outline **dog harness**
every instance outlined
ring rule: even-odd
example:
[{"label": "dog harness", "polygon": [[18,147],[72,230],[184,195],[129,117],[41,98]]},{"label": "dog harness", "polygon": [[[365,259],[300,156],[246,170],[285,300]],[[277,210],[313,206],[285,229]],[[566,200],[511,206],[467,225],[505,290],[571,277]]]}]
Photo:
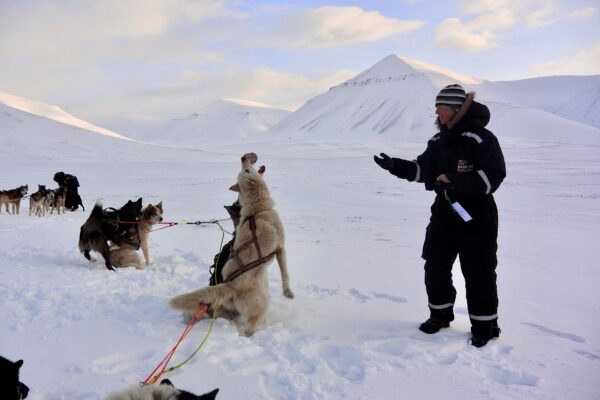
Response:
[{"label": "dog harness", "polygon": [[[255,216],[250,216],[241,223],[249,222],[252,235],[252,239],[245,242],[236,250],[232,249],[230,250],[229,259],[234,258],[238,265],[238,269],[231,273],[227,278],[223,280],[223,283],[229,282],[235,279],[244,273],[261,265],[271,260],[277,252],[275,251],[263,257],[261,248],[257,238]],[[244,265],[239,253],[252,245],[254,245],[257,251],[258,259]]]},{"label": "dog harness", "polygon": [[113,231],[114,237],[110,239],[118,246],[129,245],[139,251],[141,244],[139,234],[139,226],[137,222],[128,226],[123,226],[120,219],[117,209],[111,207],[103,210],[103,215],[107,218],[107,222]]}]

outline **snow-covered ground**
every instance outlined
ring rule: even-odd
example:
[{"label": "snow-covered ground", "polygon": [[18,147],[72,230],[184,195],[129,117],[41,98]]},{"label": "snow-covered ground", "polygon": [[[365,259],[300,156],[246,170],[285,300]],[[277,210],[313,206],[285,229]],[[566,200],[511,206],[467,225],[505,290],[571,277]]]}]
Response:
[{"label": "snow-covered ground", "polygon": [[[277,265],[270,266],[271,309],[261,329],[251,338],[240,336],[234,324],[218,319],[206,344],[190,362],[168,376],[177,386],[200,394],[219,386],[219,399],[537,399],[600,399],[600,306],[597,299],[600,280],[600,131],[594,121],[597,95],[578,96],[584,84],[593,89],[598,77],[496,84],[391,55],[364,72],[317,97],[264,132],[276,119],[236,118],[238,107],[225,106],[226,113],[178,123],[170,144],[163,146],[120,139],[118,134],[89,124],[53,106],[8,95],[0,95],[0,191],[28,183],[31,194],[41,183],[53,188],[52,175],[61,170],[78,176],[86,211],[30,218],[26,199],[19,215],[0,215],[0,354],[11,359],[25,359],[21,374],[33,400],[95,400],[143,381],[177,341],[185,327],[182,316],[168,307],[170,297],[206,285],[213,256],[219,248],[222,232],[215,226],[177,226],[151,234],[152,265],[144,270],[122,269],[113,274],[100,263],[91,266],[77,250],[78,232],[97,198],[102,198],[105,207],[116,207],[142,196],[144,205],[163,201],[166,221],[219,219],[228,216],[222,206],[233,202],[236,194],[228,190],[239,172],[241,155],[253,150],[266,167],[265,177],[286,229],[288,262],[295,299],[283,298]],[[492,109],[491,127],[504,149],[508,176],[496,195],[500,216],[498,283],[499,287],[501,337],[480,350],[468,345],[469,325],[459,265],[455,266],[456,319],[451,328],[430,337],[416,328],[428,315],[420,253],[433,195],[414,183],[399,180],[376,166],[371,155],[381,152],[413,160],[433,133],[433,96],[448,81],[460,81]],[[173,365],[188,357],[207,334],[211,321],[204,320],[192,330],[173,359]],[[555,104],[545,101],[552,82],[559,82]],[[175,135],[200,127],[201,139]]]},{"label": "snow-covered ground", "polygon": [[[375,142],[354,143],[338,142],[273,143],[215,149],[210,153],[164,150],[156,161],[146,154],[131,152],[130,158],[105,162],[102,157],[61,162],[59,152],[43,160],[1,153],[2,188],[25,184],[50,183],[52,174],[59,169],[78,175],[87,211],[29,218],[25,202],[20,215],[0,214],[0,348],[4,357],[25,359],[21,379],[31,387],[31,399],[98,399],[142,381],[173,346],[185,327],[180,314],[167,307],[171,296],[205,285],[221,236],[218,227],[177,226],[154,233],[151,240],[152,265],[145,270],[123,269],[109,273],[101,263],[90,265],[76,250],[79,230],[97,196],[103,198],[105,206],[120,206],[127,200],[143,197],[144,204],[163,201],[166,221],[224,219],[223,205],[232,203],[236,194],[227,190],[239,171],[239,155],[254,150],[267,168],[265,176],[287,231],[288,261],[295,300],[284,299],[277,266],[270,266],[271,309],[262,328],[251,338],[240,336],[233,323],[218,319],[204,348],[187,364],[169,377],[177,386],[199,393],[220,387],[219,399],[390,399],[394,398],[495,399],[592,399],[600,398],[600,326],[597,297],[600,224],[600,146],[546,142],[500,137],[507,161],[508,177],[496,196],[500,212],[499,260],[498,264],[501,338],[478,350],[467,343],[469,327],[461,275],[456,265],[457,317],[451,328],[429,337],[416,328],[428,315],[420,253],[432,195],[418,185],[399,180],[375,166],[371,154],[382,151],[405,157],[416,156],[425,143],[389,147]],[[175,364],[189,356],[207,333],[209,319],[194,327],[174,357]]]}]

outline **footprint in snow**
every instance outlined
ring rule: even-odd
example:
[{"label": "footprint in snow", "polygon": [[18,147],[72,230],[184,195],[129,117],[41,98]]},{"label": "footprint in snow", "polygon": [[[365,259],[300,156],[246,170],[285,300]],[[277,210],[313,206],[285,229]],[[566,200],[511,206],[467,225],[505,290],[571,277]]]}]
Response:
[{"label": "footprint in snow", "polygon": [[496,366],[491,368],[488,374],[489,378],[494,381],[500,384],[507,385],[517,385],[534,387],[538,386],[538,382],[541,381],[539,377],[524,371],[511,370],[501,366]]},{"label": "footprint in snow", "polygon": [[403,297],[398,297],[384,293],[373,292],[373,297],[377,298],[378,299],[384,299],[392,302],[399,303],[407,303],[407,299]]},{"label": "footprint in snow", "polygon": [[321,347],[319,351],[320,355],[327,365],[336,375],[354,383],[362,383],[365,377],[367,367],[365,363],[365,357],[363,353],[360,349],[353,346],[346,346],[326,345]]},{"label": "footprint in snow", "polygon": [[569,333],[551,329],[543,326],[532,323],[524,323],[522,324],[530,326],[543,333],[569,340],[579,343],[586,343],[585,339],[582,338],[574,334]]},{"label": "footprint in snow", "polygon": [[578,354],[592,361],[600,361],[600,355],[599,355],[589,352],[582,350],[574,349],[573,351]]},{"label": "footprint in snow", "polygon": [[147,351],[137,354],[139,355],[128,355],[120,352],[116,352],[101,358],[96,359],[92,363],[91,371],[97,373],[118,374],[130,371],[141,361],[151,360],[155,354],[153,351]]}]

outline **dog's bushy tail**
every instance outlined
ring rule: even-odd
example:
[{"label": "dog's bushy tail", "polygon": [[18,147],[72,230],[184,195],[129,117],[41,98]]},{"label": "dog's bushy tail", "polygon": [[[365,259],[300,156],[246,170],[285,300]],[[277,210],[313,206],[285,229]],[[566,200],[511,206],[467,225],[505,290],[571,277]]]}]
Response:
[{"label": "dog's bushy tail", "polygon": [[170,300],[170,306],[176,309],[189,312],[195,312],[200,305],[210,305],[215,306],[222,303],[225,300],[234,296],[235,292],[228,283],[206,287],[202,289],[177,296]]},{"label": "dog's bushy tail", "polygon": [[95,204],[90,215],[98,218],[101,218],[103,215],[103,210],[102,203],[101,199],[97,199]]}]

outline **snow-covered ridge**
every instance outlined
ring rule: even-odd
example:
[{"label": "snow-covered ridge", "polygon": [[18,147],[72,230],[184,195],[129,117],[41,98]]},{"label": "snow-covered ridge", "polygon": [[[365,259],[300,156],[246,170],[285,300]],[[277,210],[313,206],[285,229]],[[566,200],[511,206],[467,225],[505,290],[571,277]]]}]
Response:
[{"label": "snow-covered ridge", "polygon": [[371,77],[360,79],[358,76],[331,88],[333,89],[347,87],[351,86],[356,87],[366,86],[370,84],[385,84],[393,82],[403,81],[409,79],[416,79],[421,78],[426,75],[422,73],[405,73],[407,74],[385,76]]},{"label": "snow-covered ridge", "polygon": [[126,140],[131,140],[131,139],[110,130],[96,126],[78,118],[66,112],[59,107],[54,105],[50,105],[42,102],[12,95],[0,92],[0,103],[4,104],[10,107],[35,115],[42,117],[68,125],[74,126],[89,131],[95,132],[103,135]]},{"label": "snow-covered ridge", "polygon": [[401,61],[402,60],[417,70],[432,75],[434,74],[447,77],[456,82],[454,83],[460,83],[470,85],[476,85],[484,82],[480,79],[479,79],[456,72],[443,67],[431,64],[418,60],[408,57],[400,57]]},{"label": "snow-covered ridge", "polygon": [[291,113],[286,110],[271,108],[264,104],[246,100],[223,98],[186,116],[175,118],[158,125],[138,137],[142,140],[155,143],[176,145],[182,147],[203,147],[210,143],[228,143],[235,142],[258,136],[270,128],[285,117]]}]

